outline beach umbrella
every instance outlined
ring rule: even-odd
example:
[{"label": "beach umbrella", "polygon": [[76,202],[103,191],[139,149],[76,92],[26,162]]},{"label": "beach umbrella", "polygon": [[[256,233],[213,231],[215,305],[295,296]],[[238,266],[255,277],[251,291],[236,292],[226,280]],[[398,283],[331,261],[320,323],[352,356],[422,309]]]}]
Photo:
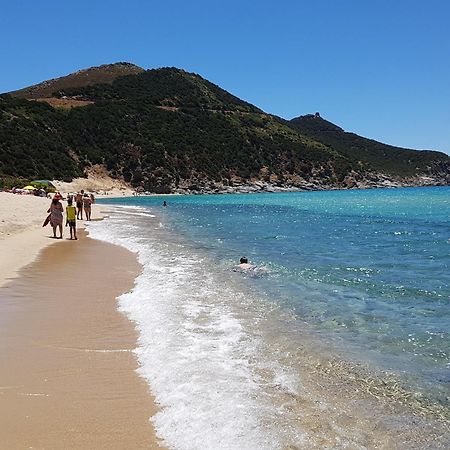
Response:
[{"label": "beach umbrella", "polygon": [[29,185],[22,188],[25,190],[33,190],[37,189],[33,186]]}]

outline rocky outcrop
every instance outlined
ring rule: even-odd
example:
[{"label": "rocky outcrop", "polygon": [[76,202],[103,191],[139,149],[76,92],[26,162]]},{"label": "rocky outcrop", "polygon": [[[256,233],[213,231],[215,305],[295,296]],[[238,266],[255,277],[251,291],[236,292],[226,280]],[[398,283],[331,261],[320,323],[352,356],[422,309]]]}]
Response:
[{"label": "rocky outcrop", "polygon": [[276,182],[257,179],[249,180],[240,179],[236,178],[232,180],[214,181],[203,179],[182,180],[178,185],[172,184],[164,189],[160,189],[159,193],[192,194],[214,194],[280,192],[316,191],[329,190],[367,189],[382,188],[420,187],[433,186],[445,186],[450,185],[450,181],[445,177],[436,177],[422,176],[406,178],[396,178],[381,174],[373,173],[366,177],[358,174],[348,176],[341,182],[327,182],[322,179],[311,179],[307,181],[298,177],[294,180],[274,181]]}]

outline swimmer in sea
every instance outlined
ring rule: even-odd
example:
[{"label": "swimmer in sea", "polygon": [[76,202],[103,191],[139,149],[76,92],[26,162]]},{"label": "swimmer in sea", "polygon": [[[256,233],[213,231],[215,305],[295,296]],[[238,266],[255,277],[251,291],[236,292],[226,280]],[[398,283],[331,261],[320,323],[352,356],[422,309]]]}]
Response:
[{"label": "swimmer in sea", "polygon": [[238,268],[243,271],[252,270],[256,268],[256,266],[249,263],[248,264],[248,259],[245,257],[241,257],[239,263]]},{"label": "swimmer in sea", "polygon": [[256,269],[256,266],[249,263],[248,264],[248,259],[245,257],[241,257],[238,265],[233,268],[233,271],[238,272],[247,272],[252,271]]},{"label": "swimmer in sea", "polygon": [[234,266],[233,271],[236,272],[246,273],[252,277],[259,277],[264,275],[268,273],[268,272],[267,268],[263,266],[259,267],[255,265],[249,263],[247,258],[245,257],[241,257],[238,265]]}]

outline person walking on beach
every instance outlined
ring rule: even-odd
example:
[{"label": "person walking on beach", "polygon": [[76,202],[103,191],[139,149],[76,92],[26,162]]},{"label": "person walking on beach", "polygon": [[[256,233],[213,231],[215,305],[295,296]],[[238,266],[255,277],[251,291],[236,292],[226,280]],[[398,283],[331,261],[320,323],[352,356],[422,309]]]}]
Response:
[{"label": "person walking on beach", "polygon": [[84,190],[81,190],[81,191],[77,193],[75,199],[77,211],[77,219],[79,219],[83,220],[83,198]]},{"label": "person walking on beach", "polygon": [[77,240],[76,227],[76,209],[73,205],[72,198],[68,198],[68,205],[66,208],[66,227],[68,224],[70,231],[70,237],[71,241],[73,239]]},{"label": "person walking on beach", "polygon": [[84,194],[82,202],[83,204],[83,208],[85,212],[86,218],[86,220],[90,221],[91,219],[91,207],[92,201],[89,195],[90,194]]},{"label": "person walking on beach", "polygon": [[60,233],[59,239],[62,239],[63,231],[63,213],[64,209],[60,201],[62,195],[56,194],[55,195],[48,211],[46,211],[50,213],[50,222],[53,229],[53,238],[57,238],[56,231],[57,227],[59,227],[59,235]]}]

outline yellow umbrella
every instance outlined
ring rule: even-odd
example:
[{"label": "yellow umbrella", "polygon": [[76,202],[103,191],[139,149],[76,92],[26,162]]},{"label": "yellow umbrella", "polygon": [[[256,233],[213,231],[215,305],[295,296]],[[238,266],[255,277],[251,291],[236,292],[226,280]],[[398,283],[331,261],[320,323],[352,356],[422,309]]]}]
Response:
[{"label": "yellow umbrella", "polygon": [[37,189],[33,186],[29,185],[27,186],[26,186],[22,189],[27,190],[33,190]]}]

